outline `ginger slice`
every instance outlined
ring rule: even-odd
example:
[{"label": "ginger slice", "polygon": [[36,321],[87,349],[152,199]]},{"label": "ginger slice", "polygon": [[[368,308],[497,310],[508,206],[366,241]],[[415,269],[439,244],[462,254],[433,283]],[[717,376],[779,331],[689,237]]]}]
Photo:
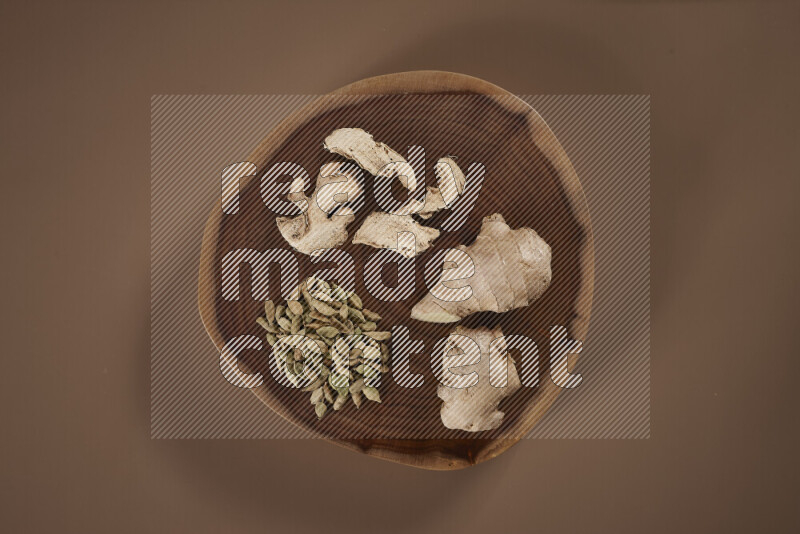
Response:
[{"label": "ginger slice", "polygon": [[355,161],[362,168],[373,175],[396,176],[411,193],[416,190],[416,180],[413,170],[404,158],[398,153],[383,143],[376,142],[371,134],[359,128],[341,128],[334,131],[325,138],[323,146],[329,151]]},{"label": "ginger slice", "polygon": [[466,183],[466,178],[463,172],[452,157],[448,156],[438,160],[434,167],[434,172],[437,178],[441,194],[447,206],[451,205],[464,191]]},{"label": "ginger slice", "polygon": [[[549,245],[530,228],[510,229],[500,214],[494,214],[484,218],[480,233],[473,244],[462,249],[473,259],[476,275],[466,282],[472,287],[475,298],[457,302],[441,301],[429,293],[412,308],[411,316],[416,319],[429,322],[454,322],[474,313],[486,311],[501,312],[526,306],[541,296],[549,285],[552,277],[551,264],[551,251]],[[525,295],[518,295],[514,288],[521,289],[518,281],[510,281],[514,277],[522,277],[525,289]],[[518,247],[518,257],[512,247]],[[450,282],[450,287],[457,287]]]},{"label": "ginger slice", "polygon": [[446,208],[445,202],[439,189],[429,186],[426,189],[426,195],[424,204],[417,214],[424,219],[428,219],[433,216],[437,212]]},{"label": "ginger slice", "polygon": [[[453,330],[444,347],[445,355],[453,355],[453,351],[469,352],[475,345],[453,336],[462,336],[475,342],[480,352],[480,362],[455,368],[459,374],[477,373],[477,383],[465,388],[451,387],[441,383],[437,386],[437,396],[443,400],[440,413],[443,425],[447,428],[475,432],[497,429],[502,423],[505,414],[498,409],[499,402],[521,388],[521,383],[514,362],[508,355],[500,326],[490,330],[484,327],[471,329],[460,326]],[[499,364],[499,370],[508,369],[504,387],[495,387],[490,378],[493,366]]]},{"label": "ginger slice", "polygon": [[[399,253],[406,257],[411,258],[428,249],[440,234],[438,229],[423,226],[418,223],[409,215],[399,215],[382,212],[374,212],[369,214],[362,225],[353,237],[353,243],[368,245],[377,248],[386,248],[397,249]],[[398,234],[409,233],[414,235],[414,243],[410,243],[405,240],[398,240]]]},{"label": "ginger slice", "polygon": [[437,212],[451,206],[463,192],[465,188],[466,179],[464,174],[451,157],[445,157],[438,160],[434,167],[434,172],[437,178],[438,187],[427,187],[425,202],[423,208],[419,211],[419,215],[424,219],[430,218]]},{"label": "ginger slice", "polygon": [[296,180],[290,185],[290,192],[286,198],[305,211],[297,216],[276,218],[276,223],[281,234],[288,243],[297,251],[312,256],[321,254],[326,249],[337,247],[345,243],[348,237],[347,226],[355,217],[352,211],[340,200],[344,196],[344,201],[351,202],[364,191],[354,170],[346,164],[332,163],[322,167],[318,176],[316,188],[311,197],[306,197],[302,191],[303,182]]}]

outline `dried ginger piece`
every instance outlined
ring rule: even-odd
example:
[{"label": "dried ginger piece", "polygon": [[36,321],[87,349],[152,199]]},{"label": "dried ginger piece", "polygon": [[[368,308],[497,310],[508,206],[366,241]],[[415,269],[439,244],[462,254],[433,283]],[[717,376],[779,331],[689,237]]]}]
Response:
[{"label": "dried ginger piece", "polygon": [[[371,134],[359,128],[339,128],[328,135],[324,141],[323,145],[326,150],[345,157],[354,161],[362,168],[373,175],[383,175],[388,176],[395,175],[410,192],[416,191],[416,179],[412,168],[401,155],[383,143],[376,142]],[[403,172],[397,172],[399,168]]]},{"label": "dried ginger piece", "polygon": [[[424,218],[429,218],[434,212],[446,207],[443,196],[438,188],[427,187],[425,201],[411,199],[393,213],[377,212],[370,213],[353,238],[353,243],[366,245],[378,248],[396,249],[406,257],[413,257],[429,248],[431,244],[440,234],[439,230],[420,225],[410,215],[418,213]],[[334,131],[325,139],[324,146],[327,150],[355,161],[360,167],[374,175],[388,175],[387,170],[394,173],[407,189],[412,192],[416,189],[416,180],[413,170],[404,158],[385,144],[376,142],[370,134],[359,128],[342,128]],[[441,158],[435,167],[435,171],[441,183],[446,183],[448,189],[457,192],[455,196],[464,190],[464,176],[451,158]],[[398,239],[398,234],[409,233],[414,235],[415,246],[405,238]]]},{"label": "dried ginger piece", "polygon": [[277,217],[276,222],[280,233],[295,250],[312,256],[321,254],[325,249],[333,248],[344,244],[348,239],[347,225],[355,219],[354,211],[342,203],[352,201],[363,192],[363,188],[354,169],[350,165],[342,163],[330,163],[322,167],[318,176],[316,188],[311,197],[306,197],[302,191],[304,183],[302,179],[296,180],[290,185],[290,192],[286,197],[304,212],[294,217]]},{"label": "dried ginger piece", "polygon": [[[428,249],[440,234],[438,229],[423,226],[418,223],[409,215],[399,215],[382,212],[374,212],[369,214],[362,225],[353,237],[353,244],[363,244],[377,248],[397,249],[399,253],[406,257],[411,258]],[[414,237],[413,241],[398,238],[401,233],[411,233]]]},{"label": "dried ginger piece", "polygon": [[428,219],[435,213],[452,205],[463,192],[465,188],[466,179],[464,173],[458,166],[452,157],[447,156],[438,160],[434,167],[434,172],[437,178],[438,187],[427,186],[425,202],[418,214],[424,219]]}]

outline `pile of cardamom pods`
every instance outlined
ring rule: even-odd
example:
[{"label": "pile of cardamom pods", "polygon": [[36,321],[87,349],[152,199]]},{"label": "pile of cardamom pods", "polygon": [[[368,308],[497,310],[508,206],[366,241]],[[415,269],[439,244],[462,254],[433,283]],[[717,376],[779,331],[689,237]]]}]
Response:
[{"label": "pile of cardamom pods", "polygon": [[[311,393],[311,400],[318,418],[323,418],[330,404],[335,411],[341,409],[350,398],[358,409],[364,398],[376,402],[381,402],[377,387],[381,373],[389,372],[389,347],[385,342],[389,340],[391,332],[378,330],[377,324],[381,319],[380,315],[365,308],[358,295],[332,283],[312,277],[303,281],[286,303],[277,305],[269,300],[265,302],[265,316],[256,320],[266,331],[267,342],[273,347],[273,357],[278,368],[295,387],[307,383],[301,390]],[[318,351],[304,349],[303,342],[307,339],[313,340]]]}]

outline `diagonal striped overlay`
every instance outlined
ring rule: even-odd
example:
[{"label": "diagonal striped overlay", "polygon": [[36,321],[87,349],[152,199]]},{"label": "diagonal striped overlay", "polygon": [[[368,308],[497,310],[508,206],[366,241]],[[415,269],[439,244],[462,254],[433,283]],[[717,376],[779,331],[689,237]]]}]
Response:
[{"label": "diagonal striped overlay", "polygon": [[[234,163],[246,160],[253,147],[286,116],[319,97],[309,95],[217,96],[188,95],[163,95],[151,99],[151,437],[156,438],[305,438],[313,435],[289,423],[263,406],[253,393],[230,385],[220,373],[218,352],[205,333],[197,311],[197,268],[201,237],[210,208],[220,199],[221,170]],[[595,285],[590,330],[574,372],[584,376],[580,387],[562,391],[555,404],[527,437],[544,438],[644,438],[649,437],[649,96],[592,96],[530,96],[520,97],[539,112],[557,136],[580,177],[591,213],[595,250]],[[446,434],[431,436],[407,436],[421,438],[454,437]]]},{"label": "diagonal striped overlay", "polygon": [[650,147],[650,96],[606,95],[584,95],[580,96],[527,96],[521,97],[542,115],[563,145],[579,176],[590,208],[595,246],[595,283],[592,316],[585,346],[576,370],[586,378],[579,388],[562,392],[554,406],[527,437],[542,438],[648,438],[650,431]]}]

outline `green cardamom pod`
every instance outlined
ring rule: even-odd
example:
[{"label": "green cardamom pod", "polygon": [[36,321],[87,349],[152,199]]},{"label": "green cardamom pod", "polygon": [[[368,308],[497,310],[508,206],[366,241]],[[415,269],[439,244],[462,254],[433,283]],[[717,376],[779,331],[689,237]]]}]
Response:
[{"label": "green cardamom pod", "polygon": [[300,317],[303,313],[303,308],[302,304],[298,301],[294,300],[291,300],[287,302],[288,309],[295,315]]},{"label": "green cardamom pod", "polygon": [[330,318],[329,317],[322,314],[315,310],[314,309],[311,313],[310,311],[310,316],[316,321],[322,322],[326,324],[330,322]]},{"label": "green cardamom pod", "polygon": [[333,407],[334,411],[337,411],[343,407],[348,397],[348,395],[344,394],[346,395],[339,394],[333,404]]},{"label": "green cardamom pod", "polygon": [[350,385],[349,390],[352,393],[359,393],[364,388],[365,384],[365,382],[363,378],[359,378],[359,379],[355,381]]},{"label": "green cardamom pod", "polygon": [[342,333],[346,333],[347,331],[347,327],[340,321],[336,318],[335,317],[331,317],[331,325],[338,330],[338,332]]},{"label": "green cardamom pod", "polygon": [[360,309],[364,306],[361,300],[356,293],[353,293],[349,296],[348,301],[351,305],[353,307]]},{"label": "green cardamom pod", "polygon": [[388,340],[391,336],[391,332],[387,331],[370,331],[368,332],[364,332],[365,335],[373,339],[380,341]]},{"label": "green cardamom pod", "polygon": [[332,404],[334,401],[333,393],[332,390],[326,382],[324,385],[323,383],[323,393],[326,401]]},{"label": "green cardamom pod", "polygon": [[365,308],[361,310],[364,316],[364,317],[370,321],[376,322],[381,320],[381,316],[375,312],[372,311]]},{"label": "green cardamom pod", "polygon": [[349,315],[353,320],[355,324],[360,324],[365,322],[365,318],[361,311],[357,309],[353,308],[352,307],[349,311]]},{"label": "green cardamom pod", "polygon": [[264,307],[267,321],[272,325],[275,321],[276,312],[275,305],[272,300],[266,300],[264,303]]},{"label": "green cardamom pod", "polygon": [[324,338],[332,338],[338,335],[339,331],[335,328],[331,326],[324,326],[316,330],[316,333],[320,335]]},{"label": "green cardamom pod", "polygon": [[365,397],[371,401],[380,403],[381,401],[379,393],[376,388],[367,386],[362,389],[362,393],[363,393]]},{"label": "green cardamom pod", "polygon": [[337,313],[336,309],[320,301],[316,300],[311,303],[311,304],[318,312],[325,316],[331,316]]}]

